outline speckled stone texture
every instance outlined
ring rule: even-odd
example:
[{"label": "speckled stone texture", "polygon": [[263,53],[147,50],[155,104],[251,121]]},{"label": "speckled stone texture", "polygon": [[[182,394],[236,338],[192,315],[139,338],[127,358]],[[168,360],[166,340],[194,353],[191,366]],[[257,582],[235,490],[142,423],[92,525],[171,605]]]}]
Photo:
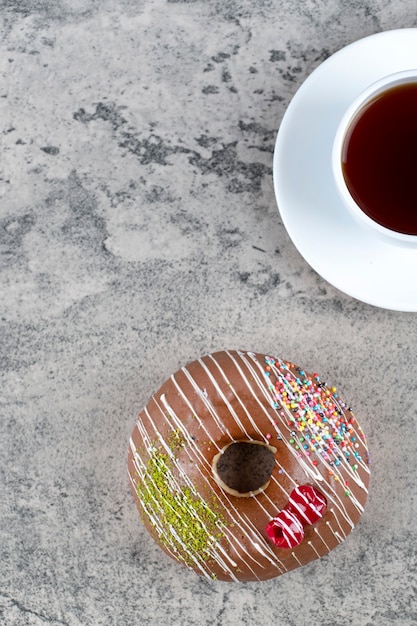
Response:
[{"label": "speckled stone texture", "polygon": [[[0,319],[0,623],[9,626],[67,625],[210,626],[256,625],[269,626],[408,626],[417,623],[417,499],[416,422],[417,317],[370,307],[338,292],[312,271],[295,250],[280,221],[273,194],[272,159],[276,131],[290,99],[305,78],[329,55],[360,37],[391,28],[417,26],[416,0],[321,0],[187,0],[0,0]],[[373,458],[373,478],[368,506],[359,526],[343,545],[320,561],[275,580],[257,584],[207,582],[174,563],[158,549],[141,525],[129,488],[126,464],[128,439],[137,413],[171,372],[200,355],[225,348],[242,348],[277,354],[327,378],[352,405],[367,434]]]}]

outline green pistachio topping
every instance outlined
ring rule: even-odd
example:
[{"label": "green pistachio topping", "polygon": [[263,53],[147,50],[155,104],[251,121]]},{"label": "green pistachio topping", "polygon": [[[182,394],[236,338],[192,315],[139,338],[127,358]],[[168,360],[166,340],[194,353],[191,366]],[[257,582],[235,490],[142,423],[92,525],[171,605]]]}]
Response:
[{"label": "green pistachio topping", "polygon": [[[158,535],[162,544],[175,553],[178,559],[190,565],[202,560],[207,561],[210,557],[210,549],[223,535],[221,528],[222,520],[219,514],[193,488],[186,486],[179,486],[178,482],[173,473],[173,459],[167,454],[154,446],[151,451],[144,476],[137,486],[137,493],[144,510]],[[172,449],[183,445],[182,441],[174,440],[170,442]]]}]

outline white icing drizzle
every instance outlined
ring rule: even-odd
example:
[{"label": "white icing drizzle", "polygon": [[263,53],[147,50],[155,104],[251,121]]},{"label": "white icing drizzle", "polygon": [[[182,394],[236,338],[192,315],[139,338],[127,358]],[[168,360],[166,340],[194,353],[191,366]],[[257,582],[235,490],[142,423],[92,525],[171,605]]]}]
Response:
[{"label": "white icing drizzle", "polygon": [[[241,407],[244,411],[246,416],[255,432],[263,439],[265,439],[265,434],[257,425],[248,409],[242,399],[231,384],[228,382],[230,388]],[[215,363],[219,371],[224,379],[227,380],[226,376],[223,370],[218,363],[214,358],[214,355],[210,355],[210,359]],[[234,410],[231,414],[232,414],[236,422],[242,429],[242,435],[246,435],[248,439],[249,437],[246,431],[242,427],[240,422],[235,418],[236,414]],[[205,364],[203,368],[207,371]],[[228,408],[230,405],[228,402]]]},{"label": "white icing drizzle", "polygon": [[[340,544],[343,540],[343,539],[338,531],[335,531],[332,527],[330,523],[327,519],[326,524],[331,531],[338,540]],[[346,534],[342,531],[344,535],[344,539],[346,536]]]},{"label": "white icing drizzle", "polygon": [[312,542],[313,541],[307,541],[308,544],[315,553],[319,559],[323,555],[320,555],[320,554],[317,550]]},{"label": "white icing drizzle", "polygon": [[[339,520],[338,516],[334,510],[334,508],[331,508],[330,510],[334,519],[334,520],[337,524],[339,529],[345,539],[347,536],[347,532],[346,534]],[[338,531],[334,531],[336,536],[336,534],[339,534]],[[353,531],[353,527],[351,527],[352,529]]]},{"label": "white icing drizzle", "polygon": [[[213,376],[210,371],[206,366],[204,362],[200,359],[198,362],[206,373],[208,377],[212,383],[217,392],[227,407],[236,424],[237,424],[241,431],[243,438],[250,439],[249,434],[243,426],[232,406],[222,391],[216,380]],[[228,429],[223,426],[222,430],[223,430],[232,438]],[[234,391],[233,387],[228,383],[232,391]],[[223,371],[223,377],[227,380],[225,376]]]},{"label": "white icing drizzle", "polygon": [[[202,393],[197,384],[194,380],[189,372],[186,368],[182,368],[182,371],[192,385],[193,389],[199,394],[208,412],[215,422],[217,427],[221,432],[225,433],[232,439],[229,429],[225,426],[218,416],[216,411],[208,397],[207,391],[205,389],[205,393]],[[172,376],[175,378],[175,375]]]},{"label": "white icing drizzle", "polygon": [[328,552],[329,550],[330,552],[330,547],[328,545],[325,541],[317,528],[318,527],[314,527],[314,531],[326,547]]}]

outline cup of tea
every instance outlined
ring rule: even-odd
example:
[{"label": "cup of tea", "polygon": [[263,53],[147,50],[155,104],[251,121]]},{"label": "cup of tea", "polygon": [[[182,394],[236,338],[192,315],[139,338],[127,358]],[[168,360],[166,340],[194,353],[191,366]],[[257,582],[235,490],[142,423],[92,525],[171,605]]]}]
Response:
[{"label": "cup of tea", "polygon": [[379,233],[399,241],[417,244],[417,69],[394,73],[384,77],[365,89],[346,111],[338,127],[333,146],[332,161],[336,184],[345,204],[357,218]]}]

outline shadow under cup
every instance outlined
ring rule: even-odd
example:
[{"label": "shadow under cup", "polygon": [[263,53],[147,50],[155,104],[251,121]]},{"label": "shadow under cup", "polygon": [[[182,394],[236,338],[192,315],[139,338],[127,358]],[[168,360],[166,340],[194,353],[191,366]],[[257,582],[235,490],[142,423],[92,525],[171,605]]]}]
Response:
[{"label": "shadow under cup", "polygon": [[337,186],[346,204],[356,216],[375,230],[401,241],[417,243],[417,69],[397,73],[383,78],[366,89],[352,104],[346,112],[337,131],[333,148],[333,169]]}]

